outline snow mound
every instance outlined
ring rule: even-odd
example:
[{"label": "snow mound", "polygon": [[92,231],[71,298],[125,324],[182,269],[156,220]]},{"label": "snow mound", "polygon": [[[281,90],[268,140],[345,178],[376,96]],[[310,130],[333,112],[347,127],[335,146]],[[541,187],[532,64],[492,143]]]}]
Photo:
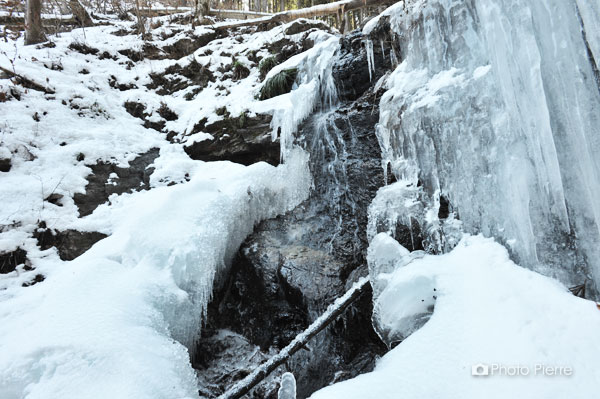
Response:
[{"label": "snow mound", "polygon": [[10,283],[0,294],[0,354],[0,390],[5,398],[59,398],[142,397],[165,398],[197,397],[196,381],[186,348],[193,345],[217,274],[224,270],[242,241],[259,221],[290,210],[308,196],[311,181],[304,153],[296,151],[287,163],[276,168],[262,162],[248,167],[226,162],[202,163],[188,183],[122,196],[110,207],[104,205],[98,212],[112,218],[115,228],[111,236],[99,242],[86,253],[72,262],[57,265],[44,282],[25,289]]},{"label": "snow mound", "polygon": [[[509,258],[506,249],[492,240],[481,236],[467,236],[448,254],[415,259],[385,276],[389,284],[374,301],[382,324],[395,328],[403,318],[420,315],[424,302],[431,302],[435,309],[429,321],[380,360],[373,372],[323,389],[312,395],[313,399],[350,398],[501,398],[514,397],[516,392],[527,398],[588,398],[596,395],[600,386],[600,371],[597,366],[600,350],[597,334],[600,324],[600,312],[595,303],[575,297],[556,281],[515,265]],[[488,376],[472,376],[472,367],[478,365],[483,372],[487,366]],[[503,375],[494,365],[505,366],[505,374],[519,369],[520,376]],[[378,254],[385,259],[389,255],[383,250]],[[559,375],[549,375],[551,366]],[[374,241],[385,240],[378,236]]]}]

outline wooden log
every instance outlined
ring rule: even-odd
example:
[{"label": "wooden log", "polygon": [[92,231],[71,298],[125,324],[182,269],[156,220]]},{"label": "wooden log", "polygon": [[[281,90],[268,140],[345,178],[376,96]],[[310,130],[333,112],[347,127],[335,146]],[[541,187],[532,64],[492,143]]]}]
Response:
[{"label": "wooden log", "polygon": [[341,297],[328,307],[328,309],[303,332],[277,354],[264,363],[243,379],[219,397],[218,399],[239,399],[265,378],[278,367],[284,363],[295,353],[306,345],[308,341],[324,329],[347,309],[361,294],[363,290],[369,283],[369,278],[363,277],[349,290]]},{"label": "wooden log", "polygon": [[301,18],[314,18],[320,16],[333,14],[336,15],[338,11],[345,12],[355,10],[367,6],[379,5],[384,6],[390,5],[397,2],[397,0],[342,0],[336,2],[318,5],[302,9],[279,12],[271,15],[259,18],[242,21],[238,21],[230,23],[216,24],[215,28],[220,30],[239,27],[257,25],[267,23],[272,23],[287,22]]},{"label": "wooden log", "polygon": [[0,71],[4,72],[9,76],[15,78],[23,87],[32,89],[43,92],[47,94],[54,94],[55,92],[54,90],[49,88],[26,77],[16,73],[9,69],[0,66]]}]

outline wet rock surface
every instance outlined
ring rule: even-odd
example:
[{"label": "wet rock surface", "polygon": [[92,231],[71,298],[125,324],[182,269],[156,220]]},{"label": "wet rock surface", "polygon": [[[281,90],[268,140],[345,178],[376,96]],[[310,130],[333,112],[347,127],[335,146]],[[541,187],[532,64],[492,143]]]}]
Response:
[{"label": "wet rock surface", "polygon": [[279,165],[280,155],[279,140],[273,141],[271,135],[272,130],[270,126],[272,116],[259,114],[254,116],[243,114],[234,118],[225,111],[224,119],[208,124],[202,121],[196,125],[192,133],[201,131],[212,135],[213,139],[193,143],[183,148],[192,159],[207,161],[228,160],[246,165],[262,161],[275,165]]},{"label": "wet rock surface", "polygon": [[[354,33],[340,55],[335,75],[338,88],[342,86],[341,80],[353,78],[352,89],[342,89],[341,103],[336,109],[315,113],[302,124],[297,142],[311,153],[310,167],[315,187],[309,199],[288,214],[261,223],[242,246],[226,282],[216,292],[208,311],[207,321],[196,353],[206,354],[209,346],[219,342],[219,332],[226,329],[242,336],[264,353],[282,348],[321,314],[329,304],[344,293],[358,277],[367,274],[366,257],[367,240],[366,233],[368,207],[376,192],[384,183],[380,152],[374,128],[379,118],[378,95],[373,89],[376,78],[370,81],[366,57],[360,34]],[[370,289],[338,319],[311,341],[306,349],[297,353],[275,373],[293,372],[297,380],[298,398],[304,398],[323,386],[373,370],[376,359],[387,350],[374,331],[371,322],[372,305]],[[219,379],[214,373],[225,375],[227,370],[208,369],[212,359],[194,362],[202,381],[208,373]],[[248,396],[252,398],[269,397],[268,381],[258,385]],[[375,73],[381,76],[386,72],[381,54],[380,69]],[[214,397],[223,391],[217,388],[207,397]],[[208,357],[219,358],[220,354],[214,352]],[[350,62],[354,56],[362,61]],[[225,390],[236,381],[231,380]]]},{"label": "wet rock surface", "polygon": [[0,158],[0,172],[8,172],[10,171],[12,167],[12,163],[10,158]]},{"label": "wet rock surface", "polygon": [[85,194],[77,193],[74,196],[74,201],[79,211],[80,216],[85,216],[90,214],[100,205],[108,201],[109,196],[113,194],[120,194],[131,191],[148,189],[149,185],[149,179],[153,169],[148,167],[159,156],[159,149],[155,148],[145,153],[140,155],[129,163],[129,167],[123,168],[109,162],[99,162],[94,165],[90,165],[92,172],[87,178],[88,182]]},{"label": "wet rock surface", "polygon": [[338,94],[341,100],[356,100],[372,85],[392,67],[390,53],[390,51],[394,43],[388,22],[384,21],[379,24],[377,29],[372,32],[370,38],[374,41],[373,46],[374,70],[370,75],[367,57],[367,52],[365,46],[366,37],[359,31],[354,31],[345,36],[341,40],[341,50],[339,56],[339,60],[334,67],[333,74],[337,84]]}]

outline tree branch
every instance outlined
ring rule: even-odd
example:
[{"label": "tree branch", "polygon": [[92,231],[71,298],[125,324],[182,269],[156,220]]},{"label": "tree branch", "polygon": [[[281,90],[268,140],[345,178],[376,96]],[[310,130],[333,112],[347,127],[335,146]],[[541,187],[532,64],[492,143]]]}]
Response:
[{"label": "tree branch", "polygon": [[277,354],[257,368],[250,374],[219,397],[218,399],[239,399],[265,378],[278,367],[286,361],[295,353],[307,344],[308,341],[324,329],[339,316],[345,311],[348,306],[352,303],[361,295],[363,288],[369,284],[369,278],[363,277],[349,290],[341,297],[328,307],[328,309],[303,332],[300,334],[289,344]]}]

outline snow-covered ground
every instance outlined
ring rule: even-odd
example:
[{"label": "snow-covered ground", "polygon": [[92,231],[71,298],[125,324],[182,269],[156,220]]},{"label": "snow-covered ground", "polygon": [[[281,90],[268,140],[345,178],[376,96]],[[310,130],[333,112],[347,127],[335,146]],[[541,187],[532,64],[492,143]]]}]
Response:
[{"label": "snow-covered ground", "polygon": [[[19,265],[14,272],[0,275],[0,393],[2,398],[104,398],[108,397],[165,398],[198,397],[197,382],[187,354],[197,336],[215,278],[224,271],[238,247],[257,222],[291,210],[308,196],[311,180],[307,164],[307,154],[287,143],[284,164],[276,167],[261,162],[247,167],[226,161],[214,162],[193,161],[182,149],[186,140],[210,140],[212,136],[204,132],[188,135],[200,119],[217,120],[216,108],[226,107],[230,114],[274,113],[273,131],[288,134],[320,99],[320,80],[330,76],[331,56],[338,46],[338,38],[321,32],[312,36],[316,47],[286,63],[300,70],[295,92],[262,102],[254,98],[260,85],[258,67],[253,63],[248,77],[235,81],[223,79],[219,67],[233,63],[230,55],[249,67],[251,63],[245,55],[254,50],[259,57],[269,55],[265,44],[283,38],[285,26],[254,34],[242,34],[218,39],[181,60],[147,60],[132,62],[118,50],[141,50],[144,43],[135,35],[115,35],[119,29],[131,29],[132,23],[114,21],[115,25],[73,30],[51,39],[56,46],[23,46],[22,40],[0,44],[0,65],[51,89],[54,94],[18,87],[5,78],[0,81],[0,90],[8,94],[8,101],[0,103],[0,156],[11,159],[11,171],[0,173],[0,251],[9,252],[20,248],[26,251],[29,265]],[[151,166],[150,190],[113,196],[89,216],[79,217],[73,194],[85,192],[90,166],[101,160],[123,166],[151,148],[158,148],[161,153]],[[159,72],[176,63],[186,66],[193,60],[210,69],[217,78],[191,100],[188,88],[167,96],[146,88],[150,72]],[[101,232],[110,235],[70,263],[60,260],[55,248],[40,250],[33,235],[42,222],[51,229]],[[144,103],[150,120],[165,122],[166,130],[177,132],[180,143],[167,141],[165,134],[146,128],[124,109],[126,100]],[[164,25],[152,32],[163,47],[186,36],[162,18]],[[175,121],[164,121],[155,111],[165,104],[179,116]],[[99,49],[96,54],[85,54],[68,47],[73,43]],[[108,84],[113,81],[134,87],[124,92]],[[44,281],[27,287],[37,274],[45,277]],[[194,32],[197,37],[212,31],[202,26]],[[55,202],[44,201],[50,194],[63,195]]]},{"label": "snow-covered ground", "polygon": [[[556,281],[515,265],[509,258],[506,249],[492,240],[481,236],[467,236],[449,254],[434,256],[408,252],[385,233],[380,233],[371,244],[368,262],[372,270],[389,264],[391,258],[396,258],[392,268],[370,277],[379,291],[374,303],[376,323],[388,338],[406,334],[415,320],[431,317],[426,324],[383,357],[372,372],[326,388],[314,394],[312,399],[355,398],[509,398],[517,396],[531,398],[589,398],[595,396],[600,385],[600,371],[597,366],[600,350],[597,334],[600,328],[600,310],[594,302],[575,297]],[[480,366],[475,372],[489,375],[473,375],[473,366]]]}]

